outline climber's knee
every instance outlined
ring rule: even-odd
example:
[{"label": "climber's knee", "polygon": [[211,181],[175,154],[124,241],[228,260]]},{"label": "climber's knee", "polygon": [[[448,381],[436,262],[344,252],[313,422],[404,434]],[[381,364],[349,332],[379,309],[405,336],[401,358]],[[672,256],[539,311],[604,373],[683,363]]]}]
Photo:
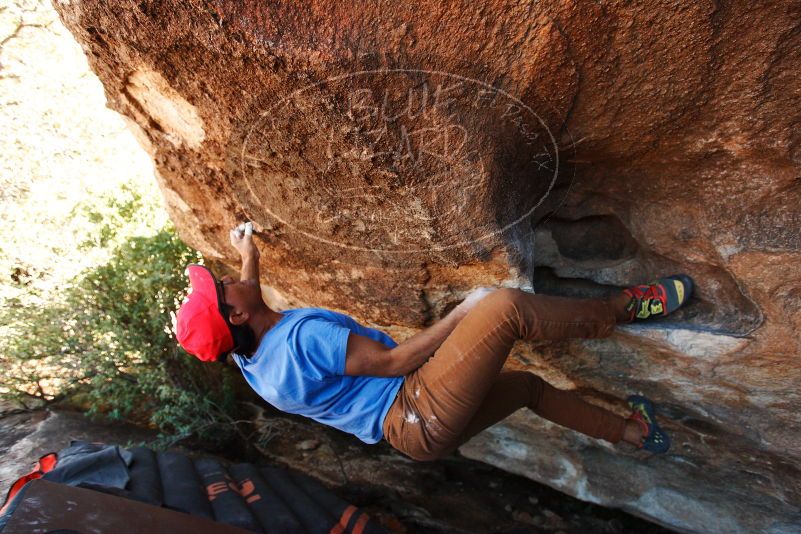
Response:
[{"label": "climber's knee", "polygon": [[485,306],[490,306],[499,307],[507,309],[513,309],[518,308],[524,298],[529,298],[530,294],[518,288],[512,288],[504,287],[496,290],[491,293],[481,301],[481,304]]},{"label": "climber's knee", "polygon": [[479,306],[492,309],[492,312],[497,316],[507,319],[509,324],[513,326],[517,335],[521,335],[520,333],[524,327],[524,316],[531,313],[531,306],[524,299],[529,299],[534,295],[517,288],[500,288],[491,293],[481,301],[479,302]]}]

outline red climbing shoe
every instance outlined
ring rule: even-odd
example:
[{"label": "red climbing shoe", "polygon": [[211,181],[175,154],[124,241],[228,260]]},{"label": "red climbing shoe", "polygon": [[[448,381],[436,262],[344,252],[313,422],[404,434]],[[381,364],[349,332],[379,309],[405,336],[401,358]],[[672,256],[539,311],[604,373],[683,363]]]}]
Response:
[{"label": "red climbing shoe", "polygon": [[671,313],[683,305],[691,296],[693,289],[693,283],[691,278],[685,275],[675,275],[660,279],[649,284],[633,286],[623,290],[624,294],[628,295],[631,299],[626,309],[629,314],[629,321],[665,316]]}]

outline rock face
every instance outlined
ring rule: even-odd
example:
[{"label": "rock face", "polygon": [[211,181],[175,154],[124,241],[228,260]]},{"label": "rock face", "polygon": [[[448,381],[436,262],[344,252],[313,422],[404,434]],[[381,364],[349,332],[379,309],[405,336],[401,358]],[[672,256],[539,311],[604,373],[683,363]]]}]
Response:
[{"label": "rock face", "polygon": [[127,117],[155,161],[158,179],[182,237],[209,257],[234,266],[226,230],[247,217],[257,223],[265,292],[276,307],[321,306],[340,310],[388,330],[398,340],[439,318],[476,285],[502,285],[568,295],[597,295],[659,275],[686,272],[697,281],[694,302],[669,320],[624,328],[608,339],[547,344],[518,343],[508,365],[533,370],[561,387],[578,389],[594,401],[624,412],[621,397],[642,389],[663,407],[663,421],[675,441],[670,455],[650,459],[555,428],[524,411],[474,438],[460,451],[594,502],[621,507],[678,529],[712,532],[789,532],[801,530],[801,417],[799,413],[801,301],[801,11],[797,2],[580,2],[557,0],[539,2],[303,3],[208,1],[114,2],[59,0],[55,5],[105,86],[110,106]]}]

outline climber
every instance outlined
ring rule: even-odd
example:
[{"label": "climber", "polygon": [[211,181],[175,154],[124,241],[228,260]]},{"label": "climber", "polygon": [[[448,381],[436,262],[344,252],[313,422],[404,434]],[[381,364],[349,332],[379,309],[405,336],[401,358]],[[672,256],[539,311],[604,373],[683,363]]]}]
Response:
[{"label": "climber", "polygon": [[654,405],[642,395],[628,397],[631,414],[626,417],[587,402],[573,392],[557,389],[530,372],[501,370],[515,340],[552,340],[607,337],[616,324],[667,315],[685,303],[692,292],[693,282],[685,275],[666,277],[649,284],[630,287],[608,299],[576,299],[539,295],[513,288],[477,288],[440,321],[399,344],[383,332],[362,325],[345,314],[314,307],[274,311],[263,301],[259,281],[259,252],[254,243],[250,222],[231,230],[229,238],[243,260],[239,281],[227,276],[217,280],[207,268],[196,264],[187,267],[191,291],[177,313],[177,339],[185,350],[205,362],[224,361],[228,354],[253,389],[268,402],[280,410],[305,416],[352,434],[369,444],[383,440],[414,459],[431,460],[447,455],[474,435],[524,406],[554,423],[612,443],[625,442],[654,453],[666,452],[671,442],[656,422]]}]

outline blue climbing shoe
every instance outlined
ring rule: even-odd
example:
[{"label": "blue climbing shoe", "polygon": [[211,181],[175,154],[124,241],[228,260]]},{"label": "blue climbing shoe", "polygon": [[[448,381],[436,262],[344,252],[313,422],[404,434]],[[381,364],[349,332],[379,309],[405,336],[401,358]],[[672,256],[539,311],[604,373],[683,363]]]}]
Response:
[{"label": "blue climbing shoe", "polygon": [[661,278],[648,284],[634,286],[624,289],[623,293],[631,297],[626,309],[629,315],[629,321],[640,320],[668,315],[686,303],[693,291],[693,281],[688,275],[674,275],[665,278]]},{"label": "blue climbing shoe", "polygon": [[670,448],[670,440],[666,433],[657,425],[655,414],[655,409],[652,402],[645,397],[640,395],[631,395],[627,399],[633,413],[628,417],[640,424],[643,430],[643,440],[639,447],[650,452],[659,454],[664,453]]}]

